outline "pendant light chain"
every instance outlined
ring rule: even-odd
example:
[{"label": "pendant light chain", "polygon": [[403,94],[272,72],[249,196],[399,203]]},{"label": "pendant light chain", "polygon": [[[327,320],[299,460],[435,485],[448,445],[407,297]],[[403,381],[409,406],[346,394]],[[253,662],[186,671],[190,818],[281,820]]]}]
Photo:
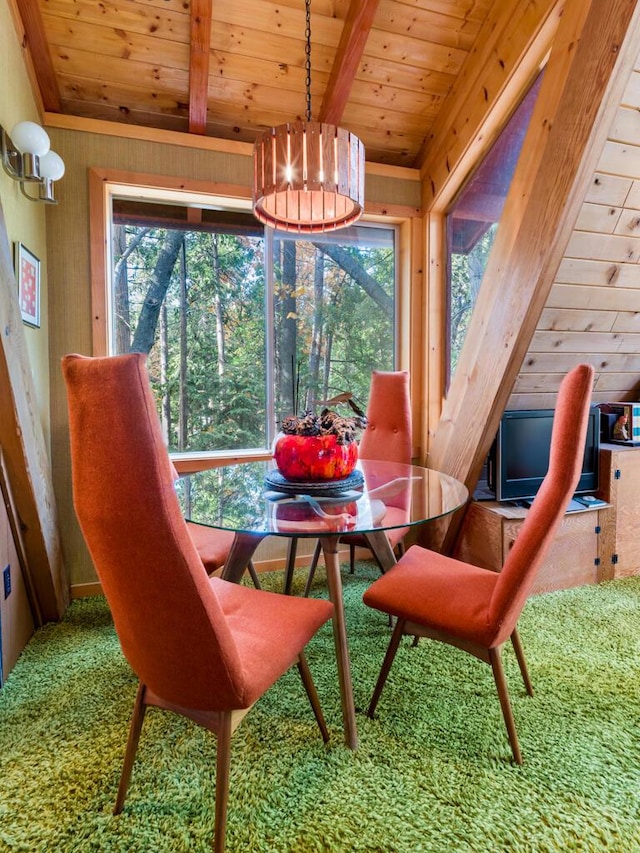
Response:
[{"label": "pendant light chain", "polygon": [[305,0],[306,16],[305,39],[306,37],[305,55],[306,53],[305,66],[306,76],[305,80],[306,90],[306,119],[308,123],[312,120],[311,97],[311,21],[310,10],[311,0]]},{"label": "pendant light chain", "polygon": [[322,233],[350,226],[360,218],[364,209],[365,152],[361,140],[354,134],[333,124],[312,119],[311,77],[311,0],[305,0],[305,49],[306,121],[298,118],[267,129],[256,140],[254,147],[253,211],[257,220],[266,225],[280,230],[308,234]]}]

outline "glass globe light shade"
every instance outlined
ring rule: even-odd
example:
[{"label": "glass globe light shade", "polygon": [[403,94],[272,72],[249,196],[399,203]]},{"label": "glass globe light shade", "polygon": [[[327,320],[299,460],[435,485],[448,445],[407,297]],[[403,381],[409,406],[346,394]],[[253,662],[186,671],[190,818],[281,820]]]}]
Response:
[{"label": "glass globe light shade", "polygon": [[61,157],[55,151],[48,151],[40,160],[40,173],[41,177],[49,180],[56,181],[62,178],[65,172],[65,166]]},{"label": "glass globe light shade", "polygon": [[49,151],[50,145],[50,141],[47,134],[41,126],[34,122],[28,121],[24,121],[15,125],[10,134],[11,139],[15,146],[20,152],[35,155],[39,157],[43,156]]}]

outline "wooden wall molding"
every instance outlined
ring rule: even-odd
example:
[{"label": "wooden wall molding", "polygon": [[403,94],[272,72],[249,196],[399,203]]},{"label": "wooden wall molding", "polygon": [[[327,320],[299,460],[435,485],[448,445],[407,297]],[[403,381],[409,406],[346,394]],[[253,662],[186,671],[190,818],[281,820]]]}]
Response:
[{"label": "wooden wall molding", "polygon": [[[45,127],[130,139],[237,155],[252,158],[253,145],[249,143],[170,130],[131,125],[117,122],[79,117],[47,112],[44,116]],[[378,163],[368,162],[364,165],[366,174],[406,181],[420,182],[420,171],[414,168]]]},{"label": "wooden wall molding", "polygon": [[27,34],[18,6],[18,0],[7,0],[7,4],[12,18],[16,34],[17,41],[21,49],[22,57],[29,81],[32,94],[40,122],[44,122],[45,109],[38,82],[36,70],[28,44]]},{"label": "wooden wall molding", "polygon": [[29,55],[31,63],[35,71],[38,89],[44,109],[59,112],[62,108],[59,88],[44,27],[40,6],[37,0],[15,0],[24,28],[23,48]]},{"label": "wooden wall molding", "polygon": [[141,126],[99,119],[92,119],[50,112],[46,112],[44,118],[45,127],[76,131],[172,145],[246,156],[251,156],[253,147],[250,143],[193,134],[178,131]]},{"label": "wooden wall molding", "polygon": [[[92,304],[93,350],[94,356],[107,354],[107,335],[106,300],[108,252],[106,244],[107,224],[110,213],[109,206],[109,188],[116,186],[135,189],[142,188],[157,193],[157,197],[165,201],[189,194],[193,199],[201,195],[203,203],[210,202],[212,195],[227,203],[240,202],[249,206],[251,191],[247,186],[192,179],[187,179],[110,169],[90,168],[89,174],[90,245]],[[367,202],[367,215],[371,217],[385,217],[389,220],[400,223],[420,216],[420,210],[407,205]],[[415,170],[401,169],[406,172]],[[399,167],[384,167],[394,169]]]}]

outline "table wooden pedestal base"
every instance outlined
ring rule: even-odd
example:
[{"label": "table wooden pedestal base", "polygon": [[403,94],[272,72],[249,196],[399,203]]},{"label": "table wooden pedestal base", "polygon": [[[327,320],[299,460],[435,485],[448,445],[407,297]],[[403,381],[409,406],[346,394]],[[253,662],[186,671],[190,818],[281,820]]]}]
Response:
[{"label": "table wooden pedestal base", "polygon": [[[334,606],[333,629],[345,738],[345,742],[350,749],[357,750],[358,739],[344,609],[343,591],[338,552],[340,535],[320,537],[320,542],[322,547],[325,563],[329,597]],[[222,574],[225,579],[234,582],[240,581],[249,562],[259,544],[266,535],[258,534],[237,533]],[[384,530],[364,534],[372,551],[385,571],[395,564],[396,560]]]}]

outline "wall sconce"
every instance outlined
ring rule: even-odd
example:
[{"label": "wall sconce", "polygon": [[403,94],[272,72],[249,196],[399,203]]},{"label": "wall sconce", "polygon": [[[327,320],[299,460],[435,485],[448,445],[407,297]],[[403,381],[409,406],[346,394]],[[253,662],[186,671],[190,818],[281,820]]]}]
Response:
[{"label": "wall sconce", "polygon": [[[50,149],[50,141],[48,135],[41,126],[34,122],[24,121],[15,125],[11,132],[11,137],[0,125],[2,164],[5,172],[13,179],[19,181],[22,194],[31,201],[41,201],[54,204],[58,202],[54,199],[53,182],[59,180],[64,175],[65,167],[62,158]],[[25,187],[29,184],[36,184],[38,188],[38,196],[29,195]]]}]

